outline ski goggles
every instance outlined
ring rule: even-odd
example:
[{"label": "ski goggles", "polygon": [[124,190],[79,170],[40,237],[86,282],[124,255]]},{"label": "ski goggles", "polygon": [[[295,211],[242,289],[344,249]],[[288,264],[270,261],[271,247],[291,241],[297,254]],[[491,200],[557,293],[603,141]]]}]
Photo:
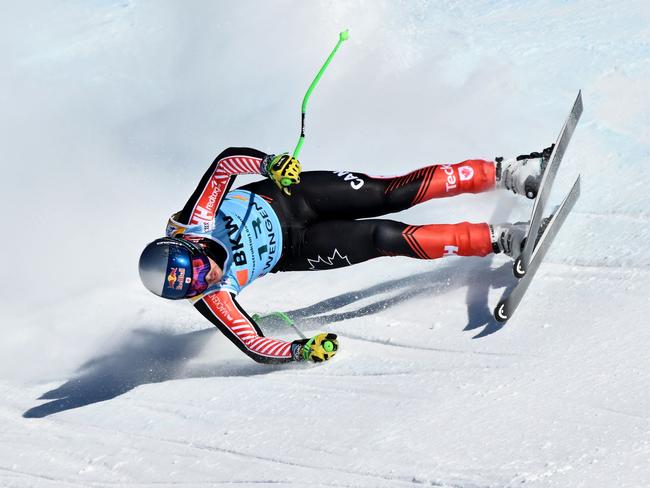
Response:
[{"label": "ski goggles", "polygon": [[209,285],[206,278],[211,268],[208,258],[202,254],[198,254],[193,255],[191,260],[192,264],[192,280],[189,288],[185,296],[187,299],[201,294],[207,289]]},{"label": "ski goggles", "polygon": [[211,267],[208,259],[203,253],[200,247],[194,243],[181,238],[163,238],[165,242],[172,245],[168,247],[166,279],[163,291],[160,296],[172,299],[190,298],[201,294],[208,288],[207,277]]}]

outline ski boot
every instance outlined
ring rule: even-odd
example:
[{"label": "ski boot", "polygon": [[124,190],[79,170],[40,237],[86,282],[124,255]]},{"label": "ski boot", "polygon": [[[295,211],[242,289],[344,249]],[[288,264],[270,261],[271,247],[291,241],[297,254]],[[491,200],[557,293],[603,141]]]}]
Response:
[{"label": "ski boot", "polygon": [[525,195],[528,199],[533,199],[536,197],[543,174],[554,147],[554,144],[540,152],[535,152],[525,155],[518,156],[514,159],[506,160],[500,156],[495,159],[496,167],[496,188],[501,189],[512,190],[516,194]]},{"label": "ski boot", "polygon": [[515,223],[506,223],[494,225],[489,225],[490,229],[493,249],[495,253],[499,253],[503,252],[514,260],[521,254],[524,246],[528,223],[526,222],[519,222]]}]

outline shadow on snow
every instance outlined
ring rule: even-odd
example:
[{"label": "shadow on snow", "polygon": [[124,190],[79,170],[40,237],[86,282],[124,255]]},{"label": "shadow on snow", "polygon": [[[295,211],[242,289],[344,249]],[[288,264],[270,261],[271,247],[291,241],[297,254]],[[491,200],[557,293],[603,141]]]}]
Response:
[{"label": "shadow on snow", "polygon": [[[474,338],[481,338],[496,332],[504,326],[494,319],[492,307],[489,302],[490,289],[504,288],[509,291],[515,284],[515,279],[512,274],[512,265],[510,261],[492,270],[492,258],[484,258],[479,260],[473,259],[458,260],[454,263],[447,266],[397,279],[391,280],[360,290],[349,292],[323,300],[307,307],[285,312],[295,323],[298,328],[309,330],[320,327],[325,323],[339,322],[380,313],[387,309],[421,296],[439,295],[460,288],[467,287],[466,299],[468,320],[463,330],[468,331],[483,328]],[[261,322],[266,329],[286,329],[286,324],[276,317],[271,316],[263,318]],[[340,310],[361,301],[365,302],[357,308],[341,312]]]},{"label": "shadow on snow", "polygon": [[[141,385],[194,377],[243,376],[268,374],[279,369],[252,362],[231,364],[227,362],[192,368],[185,367],[187,361],[199,355],[210,336],[219,332],[213,327],[180,335],[167,331],[136,329],[112,352],[89,360],[81,366],[74,377],[58,387],[43,394],[39,399],[51,401],[31,408],[22,415],[26,418],[41,418],[60,412],[115,398]],[[337,322],[375,314],[420,296],[442,293],[467,286],[466,298],[469,319],[463,330],[483,328],[474,338],[483,337],[499,330],[502,326],[494,320],[488,299],[491,288],[510,287],[514,285],[511,264],[507,263],[496,269],[492,269],[492,258],[461,260],[432,270],[385,282],[363,289],[335,296],[306,307],[286,312],[300,328],[306,329],[318,327],[325,323]],[[286,329],[286,325],[272,318],[266,318],[261,323],[269,332],[279,327]],[[365,299],[365,305],[350,311],[338,312],[343,308]]]},{"label": "shadow on snow", "polygon": [[[509,293],[517,282],[512,273],[512,262],[507,262],[498,268],[493,270],[493,256],[478,259],[455,259],[453,263],[445,266],[438,265],[436,269],[381,283],[364,289],[346,293],[324,300],[310,306],[290,311],[286,313],[297,325],[305,330],[319,327],[323,324],[371,315],[423,295],[439,294],[467,286],[466,300],[468,321],[463,330],[468,331],[484,328],[472,338],[482,338],[499,330],[504,326],[494,319],[492,308],[489,302],[489,293],[491,289],[504,288]],[[520,205],[512,199],[501,198],[493,210],[489,222],[507,222],[513,208]],[[343,308],[356,302],[372,298],[377,297],[375,301],[351,311],[338,312]],[[269,327],[286,328],[286,324],[279,319],[271,316],[264,319],[264,326]]]},{"label": "shadow on snow", "polygon": [[192,368],[186,368],[185,363],[199,354],[212,334],[218,333],[217,329],[211,327],[203,330],[180,334],[167,331],[156,331],[141,329],[134,330],[129,336],[110,353],[89,360],[80,367],[74,377],[58,387],[43,394],[39,399],[51,401],[31,408],[22,415],[26,418],[41,418],[60,412],[115,398],[141,385],[162,382],[170,380],[197,377],[240,376],[250,376],[260,374],[267,374],[273,371],[266,366],[252,362],[232,364],[225,362],[218,364]]}]

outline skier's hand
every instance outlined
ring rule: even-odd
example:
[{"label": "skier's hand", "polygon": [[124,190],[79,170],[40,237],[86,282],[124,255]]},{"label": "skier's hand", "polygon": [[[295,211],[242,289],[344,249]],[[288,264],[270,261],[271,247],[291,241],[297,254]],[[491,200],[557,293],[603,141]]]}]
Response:
[{"label": "skier's hand", "polygon": [[266,168],[267,175],[278,187],[285,195],[289,196],[291,195],[290,186],[300,183],[300,177],[301,167],[299,161],[287,153],[283,153],[272,158],[269,162]]},{"label": "skier's hand", "polygon": [[309,339],[304,339],[293,341],[291,349],[294,360],[299,361],[303,361],[322,362],[331,359],[336,353],[338,349],[338,344],[337,335],[332,333],[321,333]]}]

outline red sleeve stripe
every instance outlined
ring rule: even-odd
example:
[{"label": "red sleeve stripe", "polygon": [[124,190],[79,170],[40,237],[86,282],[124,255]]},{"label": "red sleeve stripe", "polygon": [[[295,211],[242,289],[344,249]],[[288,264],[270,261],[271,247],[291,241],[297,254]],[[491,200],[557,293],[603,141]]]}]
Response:
[{"label": "red sleeve stripe", "polygon": [[[256,353],[264,356],[277,357],[279,356],[284,357],[288,357],[290,354],[290,343],[274,339],[256,336],[248,335],[244,338],[237,334],[236,334],[245,346],[250,350]],[[282,353],[275,352],[273,349],[278,349],[282,350]],[[287,346],[286,348],[282,349],[283,346]]]},{"label": "red sleeve stripe", "polygon": [[259,337],[259,336],[249,341],[248,342],[248,346],[252,349],[260,350],[266,346],[272,340],[265,337]]},{"label": "red sleeve stripe", "polygon": [[260,167],[261,159],[238,156],[234,156],[232,157],[228,157],[220,160],[215,171],[218,173],[230,175],[235,174],[260,174]]},{"label": "red sleeve stripe", "polygon": [[238,334],[241,333],[238,331],[248,330],[246,329],[250,330],[251,328],[250,324],[246,324],[244,325],[233,325],[233,326],[229,328],[234,332]]},{"label": "red sleeve stripe", "polygon": [[291,356],[290,349],[291,343],[258,335],[252,323],[240,312],[229,293],[225,291],[221,291],[205,296],[203,300],[211,311],[249,351],[253,352],[262,356],[287,358]]},{"label": "red sleeve stripe", "polygon": [[197,200],[192,211],[190,222],[192,224],[197,224],[203,222],[210,222],[214,218],[226,191],[231,177],[238,174],[260,174],[261,158],[254,158],[243,156],[229,156],[218,161],[215,169],[208,183]]},{"label": "red sleeve stripe", "polygon": [[266,341],[268,342],[259,350],[263,353],[266,354],[271,354],[271,351],[276,348],[280,346],[282,346],[282,344],[274,340],[270,341]]},{"label": "red sleeve stripe", "polygon": [[286,343],[284,344],[278,344],[268,351],[269,354],[274,355],[278,354],[280,350],[284,349],[282,348],[287,348],[287,352],[289,352],[289,348],[287,344]]}]

